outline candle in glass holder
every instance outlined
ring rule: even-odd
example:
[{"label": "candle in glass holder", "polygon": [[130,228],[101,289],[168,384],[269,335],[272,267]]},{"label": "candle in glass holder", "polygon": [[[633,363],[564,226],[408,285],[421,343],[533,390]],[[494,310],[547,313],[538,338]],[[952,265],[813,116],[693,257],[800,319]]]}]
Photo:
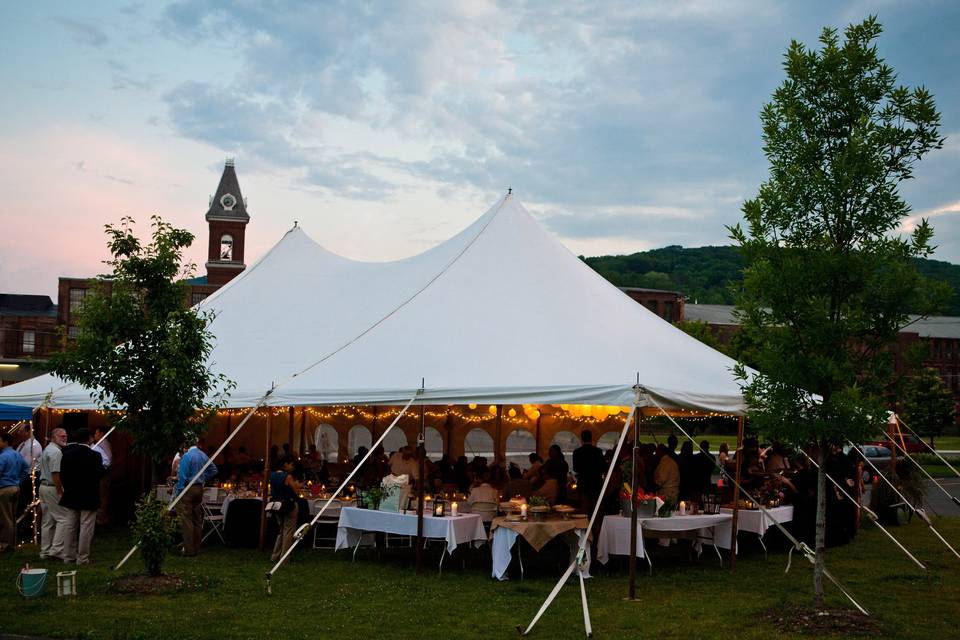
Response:
[{"label": "candle in glass holder", "polygon": [[680,501],[679,508],[679,514],[682,515],[686,515],[686,502],[684,501]]},{"label": "candle in glass holder", "polygon": [[439,517],[443,516],[443,506],[441,502],[438,502],[435,507],[435,516]]},{"label": "candle in glass holder", "polygon": [[524,503],[520,505],[520,512],[521,518],[525,519],[527,518],[528,504]]},{"label": "candle in glass holder", "polygon": [[455,517],[458,516],[458,503],[454,501],[451,505],[451,515]]}]

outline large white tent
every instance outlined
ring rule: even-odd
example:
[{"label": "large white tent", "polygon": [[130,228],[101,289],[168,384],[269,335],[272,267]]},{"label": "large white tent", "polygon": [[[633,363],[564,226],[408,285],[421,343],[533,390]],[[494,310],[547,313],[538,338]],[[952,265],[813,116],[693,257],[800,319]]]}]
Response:
[{"label": "large white tent", "polygon": [[[734,361],[675,328],[609,284],[543,229],[513,195],[507,195],[463,232],[418,256],[392,262],[358,262],[335,255],[312,241],[300,227],[290,230],[265,256],[198,306],[214,313],[212,367],[236,382],[228,407],[255,407],[274,386],[266,404],[274,406],[338,404],[404,404],[426,380],[420,404],[496,403],[632,405],[636,380],[664,407],[741,414],[745,404],[733,373]],[[0,402],[67,409],[95,409],[88,390],[47,375],[0,390]]]}]

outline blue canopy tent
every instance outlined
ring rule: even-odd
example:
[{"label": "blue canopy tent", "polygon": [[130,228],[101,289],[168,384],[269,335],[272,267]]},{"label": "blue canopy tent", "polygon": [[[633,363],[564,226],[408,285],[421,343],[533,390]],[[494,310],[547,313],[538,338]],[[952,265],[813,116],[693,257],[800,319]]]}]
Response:
[{"label": "blue canopy tent", "polygon": [[31,420],[33,408],[23,406],[0,403],[0,421],[8,421]]}]

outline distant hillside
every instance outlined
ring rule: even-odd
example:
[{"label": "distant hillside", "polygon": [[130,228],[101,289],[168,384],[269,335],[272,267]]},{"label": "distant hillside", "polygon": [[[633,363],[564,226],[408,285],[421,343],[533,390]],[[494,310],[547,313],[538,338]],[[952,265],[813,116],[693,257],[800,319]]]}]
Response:
[{"label": "distant hillside", "polygon": [[[584,258],[585,262],[603,276],[617,286],[629,286],[680,291],[686,295],[689,301],[704,304],[733,304],[733,298],[729,289],[730,283],[739,280],[743,262],[738,250],[732,246],[713,246],[694,248],[685,248],[678,246],[669,246],[664,248],[620,256],[605,256]],[[960,316],[960,297],[956,292],[960,291],[960,266],[937,260],[917,259],[917,269],[925,276],[947,282],[955,292],[945,315]]]}]

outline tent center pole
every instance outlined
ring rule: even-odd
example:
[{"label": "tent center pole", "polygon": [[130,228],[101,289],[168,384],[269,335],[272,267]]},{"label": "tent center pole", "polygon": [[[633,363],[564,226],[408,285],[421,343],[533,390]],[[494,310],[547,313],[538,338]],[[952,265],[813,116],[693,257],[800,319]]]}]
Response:
[{"label": "tent center pole", "polygon": [[638,443],[640,419],[640,410],[637,406],[634,417],[633,444],[631,455],[631,478],[629,502],[631,508],[629,570],[629,583],[628,600],[636,600],[636,574],[638,531],[638,513],[636,497],[638,489],[638,473],[639,451]]},{"label": "tent center pole", "polygon": [[739,415],[738,422],[737,445],[735,460],[735,474],[734,499],[731,528],[731,544],[730,548],[731,558],[731,572],[734,573],[736,569],[738,523],[739,515],[739,497],[743,457],[744,421],[744,417]]},{"label": "tent center pole", "polygon": [[[423,538],[424,518],[425,459],[426,455],[425,440],[425,407],[421,400],[419,410],[420,426],[418,438],[417,454],[418,460],[418,477],[416,481],[418,498],[417,503],[417,526],[416,549],[416,571],[418,575],[422,573]],[[420,395],[424,394],[425,380],[422,380]],[[399,508],[404,509],[403,504]]]}]

